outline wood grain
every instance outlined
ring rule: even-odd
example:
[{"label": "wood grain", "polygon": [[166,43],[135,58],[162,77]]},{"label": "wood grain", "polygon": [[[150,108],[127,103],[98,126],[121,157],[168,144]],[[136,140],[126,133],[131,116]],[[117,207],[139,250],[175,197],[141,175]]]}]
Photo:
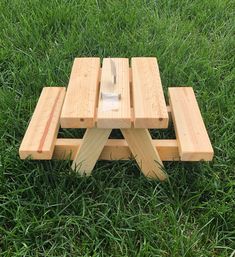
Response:
[{"label": "wood grain", "polygon": [[104,105],[104,99],[99,98],[97,117],[97,128],[131,128],[131,118],[130,99],[130,95],[129,72],[129,63],[127,58],[112,58],[114,64],[116,68],[116,84],[112,86],[113,78],[111,71],[110,60],[109,58],[104,58],[102,68],[100,88],[100,92],[109,92],[111,87],[114,86],[115,93],[120,94],[121,97],[118,102],[118,106],[119,106],[117,110],[105,110]]},{"label": "wood grain", "polygon": [[59,119],[64,98],[65,94],[65,88],[61,87],[44,87],[42,91],[34,112],[25,134],[20,147],[19,152],[20,158],[23,159],[30,157],[33,159],[51,159],[53,152],[54,148],[54,144],[56,139],[59,127]]},{"label": "wood grain", "polygon": [[111,132],[111,129],[104,129],[90,128],[92,129],[87,129],[85,133],[80,146],[77,152],[72,165],[72,169],[77,171],[82,175],[90,175],[103,149],[103,148],[107,141]]},{"label": "wood grain", "polygon": [[72,69],[64,103],[61,115],[61,128],[92,128],[95,124],[95,117],[96,101],[98,94],[98,90],[100,71],[100,59],[94,57],[87,58],[75,58]]},{"label": "wood grain", "polygon": [[176,133],[176,137],[178,141],[179,147],[179,151],[182,161],[189,161],[212,160],[213,156],[213,149],[205,126],[203,121],[197,101],[193,89],[190,87],[173,87],[169,89],[169,99],[171,108],[171,112],[173,120]]},{"label": "wood grain", "polygon": [[168,128],[168,114],[161,81],[160,76],[159,70],[156,58],[150,57],[135,57],[131,59],[132,73],[132,87],[133,95],[134,117],[134,127],[139,128]]},{"label": "wood grain", "polygon": [[[99,157],[99,160],[127,160],[132,157],[133,157],[130,150],[126,140],[122,139],[108,139],[108,140],[103,149]],[[82,142],[82,139],[70,139],[60,138],[56,140],[53,156],[54,159],[59,159],[63,160],[71,157],[71,160],[73,160]],[[178,161],[179,159],[178,145],[176,139],[164,140],[166,139],[158,140],[154,139],[152,142],[154,146],[157,150],[162,161]]]},{"label": "wood grain", "polygon": [[161,180],[166,180],[167,176],[163,170],[163,165],[159,155],[158,152],[154,146],[152,142],[152,139],[148,130],[146,129],[139,129],[135,128],[133,129],[121,129],[121,131],[128,144],[129,147],[141,170],[144,174],[146,177],[153,178],[157,178]]}]

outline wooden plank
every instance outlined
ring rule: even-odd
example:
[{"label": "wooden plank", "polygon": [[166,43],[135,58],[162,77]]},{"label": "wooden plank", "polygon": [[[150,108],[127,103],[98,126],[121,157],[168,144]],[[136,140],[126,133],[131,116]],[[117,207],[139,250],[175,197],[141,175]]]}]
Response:
[{"label": "wooden plank", "polygon": [[[133,128],[134,126],[133,127],[134,120],[134,110],[132,106],[131,108],[131,123]],[[171,113],[170,106],[167,106],[168,115],[169,123],[171,123]],[[97,112],[98,108],[97,110],[96,108],[96,114]]]},{"label": "wooden plank", "polygon": [[152,142],[152,139],[148,130],[149,129],[139,129],[136,128],[132,129],[121,129],[121,131],[128,144],[130,149],[138,164],[141,170],[144,174],[146,177],[153,178],[157,178],[161,180],[163,180],[167,178],[167,176],[163,170],[163,165],[159,155],[157,151]]},{"label": "wooden plank", "polygon": [[[122,139],[109,139],[105,145],[98,160],[127,160],[132,157],[132,155],[126,140]],[[59,159],[63,160],[71,157],[71,160],[74,160],[76,154],[82,142],[82,139],[68,139],[60,138],[56,140],[53,156],[54,159]],[[178,161],[179,159],[178,145],[175,139],[166,140],[152,140],[153,145],[157,150],[162,161]]]},{"label": "wooden plank", "polygon": [[[121,97],[118,101],[118,109],[107,109],[107,105],[104,99],[101,99],[101,95],[99,98],[97,118],[97,128],[131,128],[131,118],[130,99],[130,95],[129,72],[129,62],[127,58],[112,58],[116,68],[116,83],[114,86],[115,93],[120,93]],[[100,91],[100,96],[102,92],[110,92],[110,88],[112,88],[113,77],[111,71],[110,58],[104,58],[103,63],[101,76]]]},{"label": "wooden plank", "polygon": [[85,128],[87,127],[92,128],[95,124],[95,118],[96,100],[98,95],[98,91],[100,68],[100,58],[75,58],[72,69],[65,99],[61,115],[61,128]]},{"label": "wooden plank", "polygon": [[167,109],[160,77],[159,70],[156,58],[150,57],[135,57],[131,59],[132,73],[133,94],[134,116],[134,126],[137,128],[168,128],[168,116]]},{"label": "wooden plank", "polygon": [[171,111],[177,138],[179,146],[179,151],[182,161],[189,161],[212,160],[213,156],[213,149],[205,126],[203,121],[197,101],[193,89],[190,87],[173,87],[169,89],[169,96]]},{"label": "wooden plank", "polygon": [[51,159],[54,149],[54,144],[58,133],[59,125],[59,119],[64,98],[65,94],[65,87],[44,87],[42,91],[34,112],[25,134],[20,147],[19,152],[20,158],[23,159],[30,157],[33,159]]},{"label": "wooden plank", "polygon": [[104,146],[106,143],[111,132],[111,129],[104,129],[90,128],[92,129],[87,129],[83,138],[80,146],[77,152],[72,165],[72,169],[77,171],[82,175],[90,175],[102,151]]},{"label": "wooden plank", "polygon": [[132,113],[134,113],[133,110],[133,92],[132,77],[132,69],[130,66],[129,70],[129,74],[130,88],[130,104],[132,111]]}]

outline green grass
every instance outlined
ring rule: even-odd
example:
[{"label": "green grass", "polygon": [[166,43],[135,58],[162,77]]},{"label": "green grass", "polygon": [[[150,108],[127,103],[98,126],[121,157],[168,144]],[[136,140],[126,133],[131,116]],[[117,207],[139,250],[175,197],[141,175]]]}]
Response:
[{"label": "green grass", "polygon": [[[0,60],[0,134],[1,138],[0,149],[0,254],[5,257],[22,256],[190,256],[231,256],[235,246],[234,183],[235,161],[235,60],[234,1],[218,0],[196,1],[183,0],[155,1],[140,1],[90,0],[84,1],[40,0],[1,0],[0,5],[1,43]],[[157,56],[165,92],[170,85],[184,85],[193,86],[215,151],[214,161],[207,163],[165,163],[170,178],[168,182],[162,183],[148,180],[140,174],[133,161],[123,162],[99,162],[90,178],[82,178],[70,171],[70,162],[53,161],[47,162],[20,161],[18,154],[18,149],[29,120],[43,86],[62,86],[67,84],[73,59],[77,56],[118,56],[122,57],[141,56]]]}]

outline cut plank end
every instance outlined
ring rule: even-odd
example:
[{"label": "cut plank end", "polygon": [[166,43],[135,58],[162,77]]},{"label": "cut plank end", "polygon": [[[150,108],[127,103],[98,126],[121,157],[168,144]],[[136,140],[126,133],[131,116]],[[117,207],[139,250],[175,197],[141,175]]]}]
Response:
[{"label": "cut plank end", "polygon": [[131,128],[131,120],[128,116],[128,118],[116,119],[103,118],[103,120],[101,117],[98,121],[97,119],[97,127],[100,128],[110,128],[114,129],[121,128]]},{"label": "cut plank end", "polygon": [[95,126],[95,119],[93,118],[80,118],[74,117],[76,118],[70,117],[71,118],[65,117],[61,117],[60,119],[60,123],[62,128],[91,128]]},{"label": "cut plank end", "polygon": [[214,152],[213,149],[209,152],[202,152],[200,153],[196,152],[192,152],[182,153],[180,159],[181,157],[181,161],[188,161],[192,162],[205,161],[212,161],[214,156]]},{"label": "cut plank end", "polygon": [[53,148],[52,150],[40,152],[31,150],[29,151],[22,150],[22,147],[21,149],[20,147],[19,152],[20,159],[25,160],[23,159],[40,160],[51,160],[53,155]]},{"label": "cut plank end", "polygon": [[167,117],[155,119],[149,118],[135,118],[134,121],[134,127],[137,128],[143,128],[154,129],[158,128],[159,129],[163,129],[168,128],[169,124],[169,119],[167,114]]}]

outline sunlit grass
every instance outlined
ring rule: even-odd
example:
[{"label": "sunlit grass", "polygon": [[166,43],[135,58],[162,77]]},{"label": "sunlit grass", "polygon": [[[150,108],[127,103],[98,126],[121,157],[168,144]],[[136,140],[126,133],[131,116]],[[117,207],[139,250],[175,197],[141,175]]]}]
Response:
[{"label": "sunlit grass", "polygon": [[[193,256],[230,256],[235,247],[234,184],[235,160],[235,121],[234,22],[234,13],[235,5],[233,1],[187,1],[113,1],[66,1],[58,0],[10,1],[2,0],[0,4],[1,16],[0,93],[0,254],[5,257],[20,256]],[[41,162],[37,161],[20,161],[18,154],[18,148],[43,86],[60,86],[67,85],[73,59],[77,56],[118,56],[122,57],[143,56],[154,56],[158,58],[163,86],[166,94],[168,86],[193,85],[215,152],[214,160],[209,163],[165,163],[170,178],[168,182],[149,181],[142,176],[133,161],[121,162],[99,162],[90,178],[82,178],[70,171],[70,163],[66,161]],[[67,132],[63,136],[81,135],[83,131]],[[158,132],[152,131],[153,135],[158,137]]]}]

